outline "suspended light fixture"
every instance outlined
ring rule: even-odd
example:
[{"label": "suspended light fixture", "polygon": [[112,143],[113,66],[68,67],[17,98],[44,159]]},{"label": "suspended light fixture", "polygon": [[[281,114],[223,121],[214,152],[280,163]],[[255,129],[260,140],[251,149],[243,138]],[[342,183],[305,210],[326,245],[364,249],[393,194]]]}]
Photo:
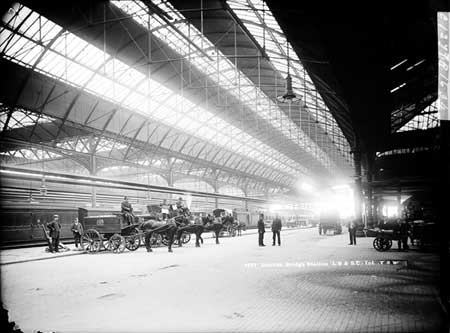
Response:
[{"label": "suspended light fixture", "polygon": [[293,90],[292,83],[292,78],[290,74],[290,68],[289,47],[289,43],[287,46],[287,67],[286,86],[286,90],[284,94],[280,96],[276,97],[278,101],[284,103],[296,102],[301,100],[301,97],[296,95]]}]

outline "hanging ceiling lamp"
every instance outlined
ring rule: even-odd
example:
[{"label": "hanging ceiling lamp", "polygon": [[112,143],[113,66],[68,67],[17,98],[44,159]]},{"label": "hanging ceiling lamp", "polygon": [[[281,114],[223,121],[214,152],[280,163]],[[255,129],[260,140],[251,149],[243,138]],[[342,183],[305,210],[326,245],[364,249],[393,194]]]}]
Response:
[{"label": "hanging ceiling lamp", "polygon": [[290,75],[290,68],[289,49],[289,45],[287,45],[287,67],[286,86],[286,90],[284,94],[282,95],[277,97],[278,101],[283,103],[296,102],[301,100],[301,97],[298,96],[294,93],[292,85],[292,78]]}]

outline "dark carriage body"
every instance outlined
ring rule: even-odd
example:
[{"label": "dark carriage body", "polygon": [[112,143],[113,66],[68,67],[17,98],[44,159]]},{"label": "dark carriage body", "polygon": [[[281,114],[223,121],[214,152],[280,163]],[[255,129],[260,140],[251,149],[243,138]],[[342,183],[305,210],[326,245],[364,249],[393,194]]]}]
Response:
[{"label": "dark carriage body", "polygon": [[[122,252],[126,248],[132,251],[136,250],[141,245],[141,237],[137,223],[130,225],[126,222],[121,213],[109,214],[96,214],[105,212],[94,209],[88,210],[84,208],[78,208],[78,218],[84,229],[84,234],[82,238],[83,242],[83,247],[89,251],[87,252],[99,252],[103,247],[114,252]],[[150,218],[150,215],[137,215],[137,220],[145,220],[146,218]],[[103,244],[105,240],[107,240],[107,245]]]}]

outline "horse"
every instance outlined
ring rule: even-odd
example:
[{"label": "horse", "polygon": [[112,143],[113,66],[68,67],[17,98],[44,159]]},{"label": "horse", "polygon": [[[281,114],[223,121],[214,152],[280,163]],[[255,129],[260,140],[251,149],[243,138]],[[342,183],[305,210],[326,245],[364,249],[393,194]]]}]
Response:
[{"label": "horse", "polygon": [[242,235],[242,231],[246,231],[246,224],[242,222],[238,222],[237,225],[237,233],[238,231],[237,235],[240,236]]},{"label": "horse", "polygon": [[145,245],[148,252],[152,252],[151,243],[151,238],[154,233],[163,234],[167,234],[168,244],[168,251],[173,253],[172,246],[175,234],[178,228],[174,220],[172,218],[166,222],[151,219],[140,223],[138,228],[144,233],[145,237]]},{"label": "horse", "polygon": [[[214,232],[216,240],[216,244],[219,244],[219,234],[223,227],[223,224],[214,222],[214,221],[207,217],[202,217],[202,221],[204,229],[204,231],[210,231]],[[200,235],[200,239],[203,244],[203,240]]]},{"label": "horse", "polygon": [[195,245],[196,247],[200,247],[200,240],[203,245],[203,240],[201,236],[205,229],[203,225],[195,224],[191,224],[186,216],[180,215],[176,217],[175,216],[174,220],[178,227],[176,234],[176,239],[178,240],[178,244],[181,248],[182,245],[181,236],[183,232],[196,234],[195,235],[196,237],[196,241]]}]

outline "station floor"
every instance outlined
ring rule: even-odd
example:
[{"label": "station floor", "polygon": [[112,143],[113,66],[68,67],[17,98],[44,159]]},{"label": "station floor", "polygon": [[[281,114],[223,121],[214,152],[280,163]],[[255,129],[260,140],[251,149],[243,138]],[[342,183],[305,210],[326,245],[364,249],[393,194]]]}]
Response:
[{"label": "station floor", "polygon": [[438,299],[439,258],[436,254],[420,252],[414,249],[407,252],[398,252],[395,248],[383,253],[375,251],[372,245],[373,238],[357,238],[357,246],[348,246],[348,234],[333,236],[318,235],[317,229],[282,230],[282,246],[271,246],[271,232],[266,232],[265,239],[266,248],[257,246],[257,235],[253,232],[240,237],[220,238],[221,245],[216,245],[212,238],[207,238],[201,248],[195,248],[193,240],[183,248],[174,247],[174,253],[168,253],[166,248],[156,248],[150,254],[143,247],[134,252],[116,254],[104,252],[92,255],[71,251],[56,257],[39,248],[1,251],[1,288],[3,305],[9,312],[10,321],[14,321],[25,332],[281,332],[448,332],[447,316]]}]

